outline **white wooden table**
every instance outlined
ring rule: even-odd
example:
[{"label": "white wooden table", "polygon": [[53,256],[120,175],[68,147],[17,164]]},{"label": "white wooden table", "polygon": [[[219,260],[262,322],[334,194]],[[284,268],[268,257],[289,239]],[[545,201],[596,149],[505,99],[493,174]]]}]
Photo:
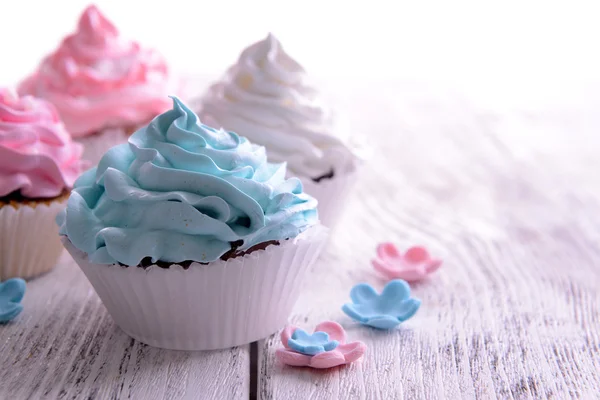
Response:
[{"label": "white wooden table", "polygon": [[[129,338],[116,327],[84,276],[65,253],[56,270],[29,283],[22,314],[11,324],[0,326],[0,399],[54,398],[211,399],[389,399],[527,399],[600,398],[600,155],[599,91],[571,92],[569,99],[515,108],[485,105],[453,93],[405,83],[343,86],[336,92],[350,110],[355,127],[367,135],[375,150],[340,226],[309,277],[290,321],[311,330],[321,320],[334,319],[346,327],[350,338],[364,341],[369,349],[362,362],[325,372],[281,366],[275,359],[275,349],[281,346],[278,334],[251,346],[211,352],[179,352],[154,349]],[[413,294],[422,300],[421,310],[398,330],[385,332],[362,328],[350,321],[340,310],[354,284],[367,281],[380,289],[384,283],[369,266],[377,242],[392,241],[403,247],[421,243],[446,261],[434,277],[413,287]]]}]

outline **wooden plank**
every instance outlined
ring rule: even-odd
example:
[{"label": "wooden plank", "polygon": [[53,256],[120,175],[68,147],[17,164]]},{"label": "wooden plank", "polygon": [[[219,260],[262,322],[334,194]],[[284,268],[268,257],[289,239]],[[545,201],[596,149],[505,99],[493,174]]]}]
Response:
[{"label": "wooden plank", "polygon": [[169,351],[153,348],[131,339],[116,326],[82,272],[65,252],[55,270],[28,283],[22,314],[10,324],[0,326],[0,399],[44,398],[137,399],[162,399],[247,398],[249,394],[249,345],[224,351],[196,352]]},{"label": "wooden plank", "polygon": [[[275,349],[282,345],[277,334],[259,344],[259,396],[263,399],[389,399],[412,399],[501,398],[517,399],[596,398],[600,390],[600,269],[596,266],[600,251],[600,185],[597,179],[600,161],[596,155],[599,141],[581,121],[591,121],[592,114],[566,108],[481,110],[456,95],[427,93],[427,88],[384,85],[342,94],[353,113],[353,125],[367,134],[377,150],[343,220],[305,286],[290,322],[310,330],[320,321],[331,319],[342,323],[351,339],[365,341],[369,350],[361,363],[325,372],[282,366],[275,358]],[[339,310],[353,285],[366,281],[381,289],[384,283],[369,266],[377,242],[386,240],[405,246],[424,244],[435,254],[443,256],[446,263],[436,276],[413,287],[413,294],[424,302],[420,312],[398,330],[383,332],[357,326]],[[595,118],[595,133],[600,124]]]}]

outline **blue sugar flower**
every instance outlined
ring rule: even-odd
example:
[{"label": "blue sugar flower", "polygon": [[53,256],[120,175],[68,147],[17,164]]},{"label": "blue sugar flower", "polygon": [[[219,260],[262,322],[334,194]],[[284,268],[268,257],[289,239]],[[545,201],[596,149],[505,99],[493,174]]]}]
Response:
[{"label": "blue sugar flower", "polygon": [[410,297],[410,288],[406,281],[400,280],[391,280],[384,288],[380,296],[373,287],[365,283],[359,284],[353,287],[350,294],[353,303],[344,305],[342,309],[349,317],[365,325],[380,329],[390,329],[395,327],[404,321],[412,317],[417,311],[421,304],[420,300]]},{"label": "blue sugar flower", "polygon": [[296,329],[288,341],[288,347],[299,353],[307,355],[315,355],[326,351],[330,351],[336,348],[339,343],[337,340],[330,340],[328,333],[320,331],[315,332],[311,335],[301,329]]},{"label": "blue sugar flower", "polygon": [[0,323],[5,323],[16,317],[23,309],[21,302],[24,296],[26,285],[25,280],[18,278],[12,278],[0,283]]}]

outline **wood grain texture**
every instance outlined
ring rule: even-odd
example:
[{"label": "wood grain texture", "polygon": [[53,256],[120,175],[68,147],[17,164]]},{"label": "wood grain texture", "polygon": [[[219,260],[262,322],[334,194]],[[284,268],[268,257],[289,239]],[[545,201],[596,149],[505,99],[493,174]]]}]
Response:
[{"label": "wood grain texture", "polygon": [[[558,103],[548,99],[524,100],[515,108],[417,84],[385,82],[361,84],[335,86],[342,107],[350,110],[354,128],[365,133],[375,150],[350,201],[342,222],[305,285],[290,322],[308,329],[328,318],[344,324],[351,339],[365,341],[370,349],[360,363],[326,372],[284,367],[275,360],[274,351],[281,345],[277,335],[259,343],[257,395],[263,399],[527,399],[600,398],[600,228],[599,131],[600,87],[586,93],[573,91]],[[65,254],[54,271],[29,283],[23,313],[12,323],[0,326],[0,399],[56,398],[131,399],[244,399],[250,396],[250,359],[248,346],[221,352],[179,352],[154,349],[129,338],[115,325],[79,268]],[[382,332],[357,326],[339,310],[354,283],[368,282],[380,288],[386,283],[369,266],[377,242],[391,240],[403,247],[421,243],[446,261],[436,276],[413,287],[413,294],[424,302],[420,312],[397,331]]]},{"label": "wood grain texture", "polygon": [[224,351],[200,352],[180,352],[152,348],[129,337],[116,326],[82,272],[65,252],[55,270],[28,283],[22,315],[9,324],[0,326],[0,399],[203,399],[243,399],[249,396],[249,345]]},{"label": "wood grain texture", "polygon": [[[314,268],[290,321],[309,330],[325,319],[337,320],[346,328],[350,339],[365,341],[369,351],[360,363],[326,372],[282,366],[275,358],[275,349],[281,346],[278,334],[260,343],[258,396],[263,399],[527,399],[600,398],[600,182],[597,178],[600,118],[578,93],[572,94],[571,104],[545,102],[529,107],[490,106],[450,92],[431,92],[426,86],[385,84],[337,91],[351,111],[354,126],[368,136],[376,151],[326,252]],[[441,270],[428,280],[413,286],[413,294],[422,300],[422,309],[398,330],[383,332],[358,326],[340,311],[354,283],[368,282],[380,289],[385,283],[369,265],[377,242],[391,240],[404,247],[421,243],[446,261]]]}]

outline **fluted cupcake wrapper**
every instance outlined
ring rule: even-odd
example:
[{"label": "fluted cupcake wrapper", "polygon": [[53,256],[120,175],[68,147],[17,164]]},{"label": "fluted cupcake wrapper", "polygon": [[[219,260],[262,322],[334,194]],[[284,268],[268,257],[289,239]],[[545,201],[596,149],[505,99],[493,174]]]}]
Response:
[{"label": "fluted cupcake wrapper", "polygon": [[246,344],[269,336],[284,326],[298,297],[303,279],[322,249],[326,240],[327,229],[319,225],[311,228],[297,237],[249,254],[226,261],[221,260],[205,265],[194,263],[187,269],[179,265],[172,265],[167,269],[154,265],[147,268],[92,264],[88,262],[87,255],[74,247],[66,237],[62,238],[64,245],[84,272],[114,320],[128,335],[151,346],[179,350],[206,350],[226,348]]},{"label": "fluted cupcake wrapper", "polygon": [[300,178],[302,182],[304,191],[314,197],[318,200],[318,212],[321,223],[327,227],[333,230],[338,221],[342,215],[345,208],[345,204],[358,178],[358,170],[342,174],[338,173],[331,179],[326,178],[317,183],[312,180],[304,177]]},{"label": "fluted cupcake wrapper", "polygon": [[56,215],[66,206],[67,198],[65,197],[51,202],[41,202],[33,204],[18,204],[16,208],[11,205],[5,205],[0,208],[0,281],[16,277],[27,279],[34,277],[48,271],[54,267],[63,250],[58,235],[58,228],[55,221]]}]

